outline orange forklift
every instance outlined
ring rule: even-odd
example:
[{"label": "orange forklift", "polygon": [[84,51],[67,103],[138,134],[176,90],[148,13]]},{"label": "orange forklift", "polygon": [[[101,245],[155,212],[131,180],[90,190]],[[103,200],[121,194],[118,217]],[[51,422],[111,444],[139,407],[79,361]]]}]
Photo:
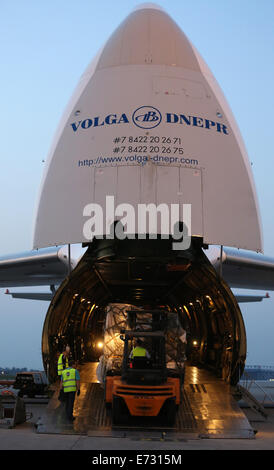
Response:
[{"label": "orange forklift", "polygon": [[[124,343],[122,369],[119,376],[114,370],[107,373],[105,383],[105,400],[107,404],[112,406],[112,422],[113,426],[125,425],[129,426],[139,418],[144,423],[145,417],[163,426],[172,427],[175,420],[176,410],[181,402],[181,391],[183,383],[183,376],[182,371],[167,368],[165,347],[168,322],[168,312],[161,310],[146,311],[132,310],[127,312],[130,330],[121,330],[120,338]],[[150,360],[146,357],[136,357],[130,358],[130,354],[137,339],[141,339],[144,346],[150,355]]]}]

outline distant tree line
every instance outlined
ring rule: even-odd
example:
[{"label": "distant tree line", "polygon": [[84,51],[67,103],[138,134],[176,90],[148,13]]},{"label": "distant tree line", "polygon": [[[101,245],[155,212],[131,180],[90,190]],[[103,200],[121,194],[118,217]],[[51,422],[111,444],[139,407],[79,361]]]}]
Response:
[{"label": "distant tree line", "polygon": [[15,377],[18,372],[26,372],[29,370],[25,367],[23,368],[11,367],[13,368],[4,367],[0,367],[0,380],[4,378],[11,377]]}]

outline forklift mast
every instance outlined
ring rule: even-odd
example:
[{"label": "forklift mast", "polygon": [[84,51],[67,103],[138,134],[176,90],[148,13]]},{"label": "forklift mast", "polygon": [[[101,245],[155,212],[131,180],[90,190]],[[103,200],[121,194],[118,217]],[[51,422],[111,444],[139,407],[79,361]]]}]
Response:
[{"label": "forklift mast", "polygon": [[[140,330],[147,331],[149,326],[150,331],[166,331],[168,326],[168,312],[163,310],[129,310],[125,313],[127,313],[128,323],[131,330]],[[146,317],[144,320],[144,316],[151,315],[151,322]]]},{"label": "forklift mast", "polygon": [[[122,379],[131,383],[149,383],[154,384],[163,382],[167,379],[166,364],[165,341],[165,332],[167,328],[167,312],[160,310],[147,311],[132,310],[127,312],[128,318],[128,324],[131,330],[121,330],[121,334],[120,338],[124,341],[124,351],[122,369]],[[129,355],[133,345],[133,339],[142,338],[144,345],[149,351],[151,356],[150,360],[143,358],[143,364],[141,368],[135,369],[133,363],[129,364]],[[128,347],[131,342],[131,348]]]}]

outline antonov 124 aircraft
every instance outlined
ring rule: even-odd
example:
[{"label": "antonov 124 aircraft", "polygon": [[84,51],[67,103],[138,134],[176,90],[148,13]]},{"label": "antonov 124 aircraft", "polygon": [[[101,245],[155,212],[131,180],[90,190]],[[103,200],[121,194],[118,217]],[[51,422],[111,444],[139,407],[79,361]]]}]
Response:
[{"label": "antonov 124 aircraft", "polygon": [[[56,376],[55,358],[63,343],[69,342],[78,360],[91,361],[95,355],[93,338],[100,335],[106,306],[114,303],[155,308],[164,307],[177,312],[183,326],[194,340],[199,363],[220,373],[227,382],[236,384],[244,368],[246,356],[246,333],[239,305],[243,301],[258,301],[266,296],[235,296],[230,288],[274,290],[274,260],[263,255],[261,222],[256,191],[250,162],[237,124],[221,89],[200,54],[174,21],[163,9],[151,3],[137,7],[114,31],[82,75],[57,129],[46,163],[36,210],[32,251],[2,258],[0,262],[0,286],[7,288],[26,286],[50,286],[49,293],[28,293],[12,292],[12,297],[45,300],[50,302],[43,329],[42,350],[44,364],[51,378]],[[158,207],[162,204],[179,206],[179,222],[184,222],[184,208],[191,206],[191,242],[186,249],[174,249],[172,226],[162,239],[160,216],[154,228],[154,238],[147,237],[148,231],[134,229],[136,220],[127,218],[122,237],[109,230],[123,222],[123,211],[130,206],[136,218],[139,205],[150,205]],[[117,207],[116,217],[110,214],[107,204],[110,200]],[[93,231],[100,215],[107,213],[106,220]]]}]

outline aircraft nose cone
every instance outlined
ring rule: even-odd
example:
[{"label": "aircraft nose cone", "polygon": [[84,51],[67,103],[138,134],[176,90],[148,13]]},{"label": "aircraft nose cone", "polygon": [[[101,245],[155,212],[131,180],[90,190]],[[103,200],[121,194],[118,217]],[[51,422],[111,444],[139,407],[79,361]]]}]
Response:
[{"label": "aircraft nose cone", "polygon": [[97,69],[129,65],[161,65],[181,67],[196,71],[200,71],[197,59],[194,51],[189,40],[173,20],[162,8],[157,5],[149,3],[139,5],[121,24],[112,35],[106,44],[97,65]]},{"label": "aircraft nose cone", "polygon": [[155,10],[164,11],[164,9],[159,5],[155,3],[149,2],[145,2],[136,6],[133,10],[134,11],[142,10],[147,9],[151,9]]}]

